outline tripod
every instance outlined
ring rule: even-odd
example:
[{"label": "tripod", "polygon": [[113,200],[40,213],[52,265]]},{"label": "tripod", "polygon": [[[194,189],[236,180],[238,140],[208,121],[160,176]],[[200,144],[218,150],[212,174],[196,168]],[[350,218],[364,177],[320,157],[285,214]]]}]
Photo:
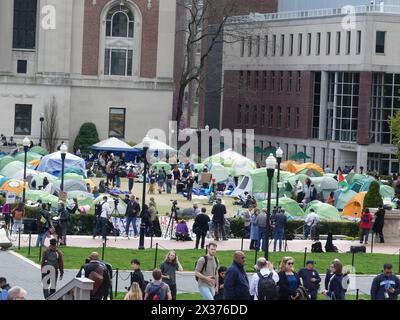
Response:
[{"label": "tripod", "polygon": [[178,210],[176,201],[174,201],[172,205],[171,210],[170,218],[168,223],[167,228],[164,235],[164,238],[166,238],[168,234],[168,230],[170,230],[170,239],[174,239],[175,237],[173,236],[174,224],[175,219],[176,221],[177,215],[177,210]]},{"label": "tripod", "polygon": [[[116,215],[120,215],[120,213],[118,209],[118,201],[115,201],[114,199],[114,208],[112,212],[111,211],[111,215],[116,214]],[[126,232],[125,226],[122,219],[122,218],[120,218],[120,223],[121,221],[124,229],[125,234]],[[118,225],[117,224],[117,228],[113,227],[114,230],[117,229],[121,235],[121,229],[120,231]],[[115,241],[116,243],[117,234],[118,233],[114,231]]]}]

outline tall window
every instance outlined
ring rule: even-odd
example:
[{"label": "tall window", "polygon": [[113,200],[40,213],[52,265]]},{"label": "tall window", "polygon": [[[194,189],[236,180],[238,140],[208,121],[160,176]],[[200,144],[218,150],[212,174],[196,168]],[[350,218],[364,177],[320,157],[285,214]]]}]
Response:
[{"label": "tall window", "polygon": [[357,33],[357,43],[356,54],[360,54],[361,52],[361,30],[358,30]]},{"label": "tall window", "polygon": [[254,90],[256,90],[257,92],[259,85],[259,71],[255,71],[254,82]]},{"label": "tall window", "polygon": [[32,108],[32,105],[20,104],[16,104],[15,107],[15,113],[14,134],[17,135],[30,135],[31,133]]},{"label": "tall window", "polygon": [[251,76],[251,72],[249,71],[247,71],[246,84],[246,89],[249,90],[250,86]]},{"label": "tall window", "polygon": [[293,76],[292,71],[289,71],[288,74],[287,91],[290,92],[292,91],[292,80]]},{"label": "tall window", "polygon": [[243,37],[241,37],[240,48],[240,56],[242,57],[244,56],[245,46],[245,38]]},{"label": "tall window", "polygon": [[14,0],[14,8],[13,31],[13,48],[18,49],[35,49],[36,45],[37,4],[37,0]]},{"label": "tall window", "polygon": [[262,119],[261,126],[264,127],[266,123],[266,107],[264,106],[263,105],[261,110],[262,114]]},{"label": "tall window", "polygon": [[269,109],[268,114],[269,112],[268,119],[268,127],[271,128],[273,127],[273,106],[270,106]]},{"label": "tall window", "polygon": [[271,71],[270,87],[270,90],[274,90],[275,88],[275,71]]},{"label": "tall window", "polygon": [[292,108],[288,107],[286,109],[286,128],[288,129],[290,128],[291,116],[291,109]]},{"label": "tall window", "polygon": [[301,72],[299,71],[298,70],[297,75],[296,88],[296,92],[300,92],[301,90]]},{"label": "tall window", "polygon": [[298,108],[296,108],[295,121],[295,129],[299,129],[300,121],[300,109]]},{"label": "tall window", "polygon": [[256,41],[256,56],[258,57],[260,54],[260,43],[261,39],[260,41],[260,36],[257,36]]},{"label": "tall window", "polygon": [[302,36],[301,32],[298,36],[298,56],[301,56],[302,54]]},{"label": "tall window", "polygon": [[[104,75],[128,76],[132,76],[133,62],[133,48],[134,26],[134,16],[130,9],[123,5],[116,5],[109,10],[106,19],[106,44],[104,64]],[[115,38],[119,38],[119,42],[118,47],[115,46]]]},{"label": "tall window", "polygon": [[346,34],[346,54],[349,55],[351,51],[351,31],[347,31]]},{"label": "tall window", "polygon": [[250,117],[250,108],[247,104],[245,107],[245,125],[249,125]]},{"label": "tall window", "polygon": [[319,31],[316,36],[316,55],[318,56],[320,55],[321,39],[321,34]]},{"label": "tall window", "polygon": [[308,33],[307,36],[307,55],[310,55],[311,53],[311,49],[312,37],[311,33]]},{"label": "tall window", "polygon": [[125,117],[126,109],[124,108],[110,108],[109,119],[109,137],[124,138],[125,136]]},{"label": "tall window", "polygon": [[326,43],[326,55],[330,55],[331,49],[331,32],[327,32]]},{"label": "tall window", "polygon": [[273,39],[272,50],[272,56],[275,56],[276,54],[276,46],[277,42],[276,35],[273,35]]},{"label": "tall window", "polygon": [[263,71],[263,75],[262,78],[263,76],[262,83],[262,90],[266,90],[267,88],[267,71]]},{"label": "tall window", "polygon": [[237,120],[237,124],[240,125],[242,124],[242,105],[239,104],[238,107]]},{"label": "tall window", "polygon": [[283,91],[283,89],[284,75],[283,71],[280,71],[279,82],[279,91]]},{"label": "tall window", "polygon": [[242,88],[244,84],[244,72],[241,70],[239,73],[239,87]]},{"label": "tall window", "polygon": [[249,57],[252,56],[252,45],[253,47],[252,40],[252,36],[249,36],[248,39],[248,55]]},{"label": "tall window", "polygon": [[280,47],[281,45],[280,50],[280,55],[282,56],[284,55],[285,43],[285,36],[283,33],[281,36]]},{"label": "tall window", "polygon": [[253,119],[252,123],[255,128],[257,124],[257,106],[253,106]]},{"label": "tall window", "polygon": [[290,34],[289,39],[289,56],[292,56],[293,54],[293,43],[294,35],[292,34]]},{"label": "tall window", "polygon": [[379,54],[384,54],[385,52],[385,36],[386,32],[382,31],[377,31],[376,34],[376,53]]},{"label": "tall window", "polygon": [[268,35],[266,35],[265,38],[264,54],[264,56],[268,56]]},{"label": "tall window", "polygon": [[280,106],[278,106],[278,116],[277,114],[278,119],[277,124],[277,128],[281,128],[282,122],[282,107]]},{"label": "tall window", "polygon": [[339,30],[336,34],[336,55],[340,55],[341,47],[341,33]]}]

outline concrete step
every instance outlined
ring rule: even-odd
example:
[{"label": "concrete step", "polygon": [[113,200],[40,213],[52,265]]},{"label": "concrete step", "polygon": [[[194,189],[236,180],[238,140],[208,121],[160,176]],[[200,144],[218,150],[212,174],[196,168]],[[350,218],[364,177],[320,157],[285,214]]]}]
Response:
[{"label": "concrete step", "polygon": [[[333,240],[343,240],[349,236],[343,235],[333,235]],[[295,234],[294,237],[295,240],[302,240],[304,239],[304,235],[302,234]],[[320,235],[319,238],[321,240],[327,240],[328,235]]]}]

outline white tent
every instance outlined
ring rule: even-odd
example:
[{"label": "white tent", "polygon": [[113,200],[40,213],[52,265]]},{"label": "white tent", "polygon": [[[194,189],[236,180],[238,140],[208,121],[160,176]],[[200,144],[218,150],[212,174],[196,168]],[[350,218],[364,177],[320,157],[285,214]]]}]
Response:
[{"label": "white tent", "polygon": [[[149,138],[151,139],[148,140],[150,141],[150,145],[149,150],[152,151],[176,151],[176,150],[164,143],[158,140]],[[140,143],[136,145],[131,148],[138,150],[143,150],[143,143]]]},{"label": "white tent", "polygon": [[125,152],[134,151],[134,148],[129,145],[126,143],[114,137],[107,139],[100,142],[91,146],[91,149],[101,151]]},{"label": "white tent", "polygon": [[250,194],[252,194],[252,178],[248,175],[249,176],[244,176],[241,180],[238,185],[231,194],[232,197],[244,197],[244,193],[247,192]]}]

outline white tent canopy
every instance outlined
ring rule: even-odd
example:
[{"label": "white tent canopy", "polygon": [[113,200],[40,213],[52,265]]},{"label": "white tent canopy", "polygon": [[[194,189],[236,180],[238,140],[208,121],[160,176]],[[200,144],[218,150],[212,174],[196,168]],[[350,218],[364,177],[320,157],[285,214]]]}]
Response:
[{"label": "white tent canopy", "polygon": [[233,150],[229,148],[220,153],[214,155],[205,159],[203,163],[209,164],[216,163],[220,163],[223,165],[231,168],[231,173],[236,176],[245,175],[249,174],[253,170],[256,168],[255,162],[248,158]]},{"label": "white tent canopy", "polygon": [[[176,150],[164,143],[158,140],[149,138],[150,143],[149,150],[152,151],[176,151]],[[143,143],[139,143],[132,148],[138,150],[143,150]]]},{"label": "white tent canopy", "polygon": [[114,137],[107,139],[100,142],[91,146],[93,150],[105,151],[124,152],[134,151],[134,148],[129,145],[126,143]]}]

